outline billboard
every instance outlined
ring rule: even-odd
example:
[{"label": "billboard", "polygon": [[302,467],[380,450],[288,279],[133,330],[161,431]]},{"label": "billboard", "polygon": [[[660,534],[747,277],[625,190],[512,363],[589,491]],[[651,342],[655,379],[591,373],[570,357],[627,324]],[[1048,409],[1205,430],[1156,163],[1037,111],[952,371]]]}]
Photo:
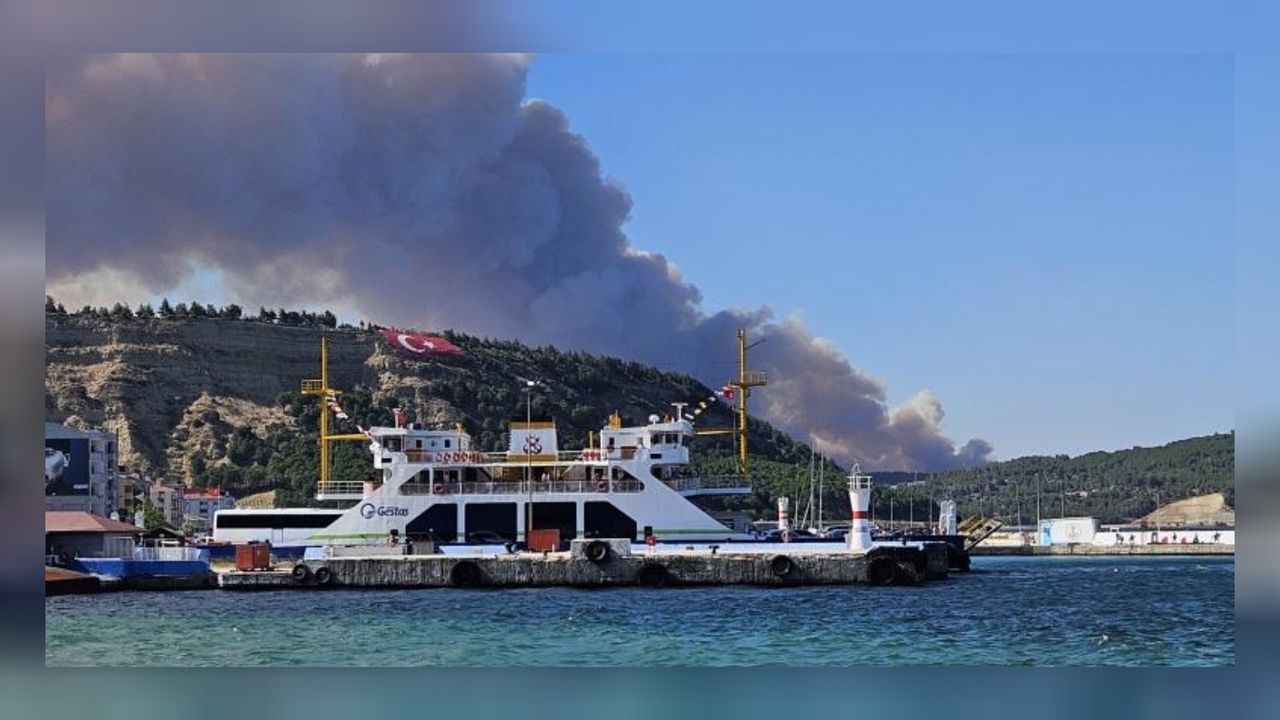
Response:
[{"label": "billboard", "polygon": [[89,438],[61,439],[45,439],[45,485],[46,495],[53,496],[88,495],[90,491]]}]

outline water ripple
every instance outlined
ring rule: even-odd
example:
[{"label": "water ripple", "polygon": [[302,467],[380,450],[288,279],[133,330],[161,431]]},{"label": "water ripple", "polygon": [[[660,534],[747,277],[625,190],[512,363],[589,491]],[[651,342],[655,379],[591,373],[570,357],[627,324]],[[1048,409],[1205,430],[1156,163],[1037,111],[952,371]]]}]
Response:
[{"label": "water ripple", "polygon": [[437,590],[133,593],[58,597],[46,599],[46,660],[49,665],[194,666],[241,665],[505,666],[528,665],[807,665],[997,664],[1020,665],[1229,665],[1234,663],[1234,561],[1196,558],[977,558],[974,572],[918,588],[821,587],[794,589],[745,588],[574,590]]}]

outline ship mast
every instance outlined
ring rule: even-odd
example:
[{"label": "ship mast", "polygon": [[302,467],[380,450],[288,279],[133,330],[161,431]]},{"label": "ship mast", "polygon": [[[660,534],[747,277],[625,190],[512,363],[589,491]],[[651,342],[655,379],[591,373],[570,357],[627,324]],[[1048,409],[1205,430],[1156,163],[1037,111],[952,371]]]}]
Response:
[{"label": "ship mast", "polygon": [[736,434],[738,457],[738,473],[744,480],[749,479],[747,427],[747,412],[749,389],[753,387],[765,386],[767,383],[764,371],[747,371],[746,366],[746,351],[762,343],[762,339],[748,345],[746,329],[737,330],[738,350],[738,377],[729,384],[738,389],[736,406],[737,420]]},{"label": "ship mast", "polygon": [[317,493],[322,493],[329,489],[330,476],[329,443],[335,441],[357,441],[368,440],[367,436],[361,433],[330,435],[329,430],[329,399],[338,396],[341,392],[330,387],[327,366],[327,337],[321,336],[321,377],[317,379],[304,379],[301,384],[301,394],[318,397],[319,403],[319,460],[320,466]]}]

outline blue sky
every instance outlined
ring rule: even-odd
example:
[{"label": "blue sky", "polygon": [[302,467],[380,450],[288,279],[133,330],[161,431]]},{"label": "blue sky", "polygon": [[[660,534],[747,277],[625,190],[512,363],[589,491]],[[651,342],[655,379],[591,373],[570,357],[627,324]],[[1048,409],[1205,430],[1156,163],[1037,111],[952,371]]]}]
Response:
[{"label": "blue sky", "polygon": [[1225,55],[573,55],[540,55],[529,74],[529,93],[561,107],[598,154],[606,172],[630,190],[636,206],[627,230],[635,246],[664,253],[703,291],[705,309],[769,304],[781,315],[798,314],[815,333],[829,338],[861,368],[886,382],[893,402],[928,387],[942,397],[952,438],[986,437],[1001,457],[1147,445],[1233,426],[1232,58]]}]

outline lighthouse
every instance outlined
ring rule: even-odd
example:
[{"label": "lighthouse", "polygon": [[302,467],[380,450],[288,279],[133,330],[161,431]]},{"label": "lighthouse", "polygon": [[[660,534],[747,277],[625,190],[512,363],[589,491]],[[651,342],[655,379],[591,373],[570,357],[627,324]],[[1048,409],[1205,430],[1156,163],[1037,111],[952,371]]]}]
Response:
[{"label": "lighthouse", "polygon": [[784,496],[777,499],[778,521],[778,528],[781,532],[780,535],[784,542],[788,541],[790,537],[789,504],[789,498]]},{"label": "lighthouse", "polygon": [[872,481],[871,475],[860,474],[859,465],[855,463],[848,477],[848,492],[852,511],[850,529],[847,536],[849,549],[854,552],[868,552],[872,546],[870,530],[869,509]]}]

